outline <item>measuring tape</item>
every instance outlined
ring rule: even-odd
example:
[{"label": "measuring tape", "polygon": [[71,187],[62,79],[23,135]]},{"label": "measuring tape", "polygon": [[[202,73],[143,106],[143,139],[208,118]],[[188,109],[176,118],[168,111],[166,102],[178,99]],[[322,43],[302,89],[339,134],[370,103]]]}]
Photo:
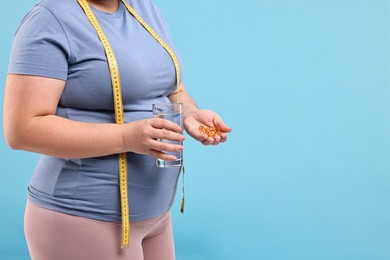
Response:
[{"label": "measuring tape", "polygon": [[[180,76],[180,68],[178,60],[175,54],[172,50],[158,35],[146,22],[142,19],[130,5],[129,3],[124,0],[121,0],[127,9],[129,13],[131,13],[146,30],[153,36],[168,53],[173,61],[176,73],[176,78],[177,90],[179,90]],[[177,99],[177,103],[179,103],[179,99]]]},{"label": "measuring tape", "polygon": [[[112,86],[114,100],[114,104],[116,124],[124,124],[124,117],[122,97],[122,91],[118,66],[115,55],[109,42],[95,16],[86,0],[77,0],[92,25],[95,29],[104,48],[109,68]],[[129,246],[130,240],[130,227],[129,216],[128,193],[128,176],[127,157],[126,153],[119,153],[119,181],[120,191],[121,209],[122,227],[121,248],[125,248]],[[157,34],[136,12],[125,0],[121,0],[130,14],[134,16],[138,21],[162,46],[168,53],[173,61],[176,73],[177,92],[179,90],[180,74],[180,69],[177,57],[171,49]],[[184,208],[184,199],[182,205],[182,211]]]}]

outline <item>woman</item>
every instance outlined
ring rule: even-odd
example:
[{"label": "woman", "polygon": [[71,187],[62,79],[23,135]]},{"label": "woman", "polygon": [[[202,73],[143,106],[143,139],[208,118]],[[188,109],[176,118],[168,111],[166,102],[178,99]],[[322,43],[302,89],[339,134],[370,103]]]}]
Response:
[{"label": "woman", "polygon": [[[28,188],[28,197],[25,216],[25,233],[31,257],[38,260],[53,259],[122,259],[169,260],[175,258],[171,221],[169,211],[174,199],[180,168],[156,168],[155,159],[176,160],[169,152],[183,151],[183,146],[175,144],[163,144],[156,139],[184,141],[183,130],[171,121],[159,118],[152,118],[151,110],[152,104],[180,101],[183,105],[184,128],[190,136],[205,145],[216,145],[226,141],[226,134],[231,130],[215,112],[199,109],[182,84],[176,84],[176,70],[171,56],[127,9],[125,4],[129,3],[142,18],[177,55],[166,22],[150,0],[130,0],[126,2],[115,0],[88,0],[88,6],[96,17],[115,54],[120,76],[125,124],[115,124],[114,106],[111,77],[105,51],[94,27],[77,0],[43,0],[31,9],[22,21],[15,35],[7,78],[4,107],[4,131],[7,143],[11,148],[35,152],[42,154]],[[118,174],[118,153],[127,153],[128,169],[128,197],[131,227],[129,248],[120,249],[121,229],[121,211]],[[221,132],[212,138],[199,130],[199,126],[216,127]]]}]

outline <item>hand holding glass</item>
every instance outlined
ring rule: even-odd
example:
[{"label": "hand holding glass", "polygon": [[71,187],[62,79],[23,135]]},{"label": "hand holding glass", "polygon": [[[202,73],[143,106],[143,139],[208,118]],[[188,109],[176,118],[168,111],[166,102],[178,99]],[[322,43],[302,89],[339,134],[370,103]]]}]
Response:
[{"label": "hand holding glass", "polygon": [[[172,121],[178,125],[183,129],[182,107],[182,103],[162,103],[158,104],[153,104],[153,118],[160,118]],[[182,158],[183,154],[182,150],[177,152],[165,152],[168,154],[174,155],[178,159],[171,161],[167,161],[158,159],[156,161],[157,166],[161,168],[170,167],[182,167]],[[166,140],[158,139],[159,141],[171,144],[176,144],[183,145],[183,142]]]}]

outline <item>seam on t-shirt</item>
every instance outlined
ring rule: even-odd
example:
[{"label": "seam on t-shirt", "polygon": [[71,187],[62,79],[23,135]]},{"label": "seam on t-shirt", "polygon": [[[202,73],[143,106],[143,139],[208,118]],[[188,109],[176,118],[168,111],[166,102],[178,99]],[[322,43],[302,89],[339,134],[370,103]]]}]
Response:
[{"label": "seam on t-shirt", "polygon": [[72,51],[68,35],[63,25],[56,15],[54,13],[50,8],[46,6],[41,3],[37,5],[40,6],[44,8],[50,12],[54,17],[57,21],[61,27],[64,33],[68,44],[69,50],[69,54],[68,63],[70,63],[72,59],[73,55],[72,56]]},{"label": "seam on t-shirt", "polygon": [[78,210],[78,205],[77,194],[77,190],[79,183],[81,171],[81,164],[79,167],[79,170],[77,174],[77,179],[75,180],[74,187],[74,196],[73,198],[74,206],[73,210],[75,215],[76,215],[76,211]]},{"label": "seam on t-shirt", "polygon": [[20,22],[14,34],[14,36],[16,36],[18,32],[27,19],[28,17],[34,9],[38,4],[36,4],[28,11]]},{"label": "seam on t-shirt", "polygon": [[[55,68],[54,69],[53,67],[51,72],[55,73],[55,74],[44,72],[43,72],[39,69],[45,69],[45,67],[34,64],[34,66],[32,66],[28,64],[23,64],[23,67],[25,68],[17,68],[12,70],[12,72],[7,72],[10,74],[32,75],[38,75],[41,77],[46,77],[58,79],[66,81],[66,78],[64,78],[63,79],[62,74],[67,73],[67,71]],[[27,68],[30,70],[27,73],[25,70],[23,70]],[[39,70],[39,73],[37,73],[37,70]]]}]

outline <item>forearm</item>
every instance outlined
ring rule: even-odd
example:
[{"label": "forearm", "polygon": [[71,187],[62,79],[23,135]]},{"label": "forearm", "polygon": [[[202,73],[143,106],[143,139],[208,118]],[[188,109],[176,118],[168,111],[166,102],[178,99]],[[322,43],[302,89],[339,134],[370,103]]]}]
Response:
[{"label": "forearm", "polygon": [[14,145],[13,149],[23,150],[64,158],[80,158],[95,157],[124,152],[125,148],[123,137],[123,131],[125,131],[125,125],[94,123],[89,123],[74,121],[54,115],[48,115],[31,118],[28,122],[23,122],[23,126],[19,125],[15,130]]},{"label": "forearm", "polygon": [[173,94],[169,96],[169,98],[171,101],[172,102],[178,102],[183,103],[183,117],[185,117],[196,111],[200,110],[199,109],[195,101],[188,93],[185,88],[183,84],[181,84],[178,90],[173,93]]},{"label": "forearm", "polygon": [[[174,160],[174,156],[164,152],[176,152],[181,150],[183,146],[156,141],[160,139],[181,142],[185,139],[183,135],[178,133],[183,130],[171,121],[158,118],[153,118],[138,120],[125,124],[80,122],[57,116],[56,111],[65,87],[65,81],[58,79],[44,77],[25,75],[9,74],[7,77],[6,88],[4,97],[3,124],[5,140],[10,147],[17,150],[24,150],[64,158],[83,158],[103,156],[131,151],[135,153],[151,155],[162,160]],[[195,103],[186,97],[189,109]]]}]

